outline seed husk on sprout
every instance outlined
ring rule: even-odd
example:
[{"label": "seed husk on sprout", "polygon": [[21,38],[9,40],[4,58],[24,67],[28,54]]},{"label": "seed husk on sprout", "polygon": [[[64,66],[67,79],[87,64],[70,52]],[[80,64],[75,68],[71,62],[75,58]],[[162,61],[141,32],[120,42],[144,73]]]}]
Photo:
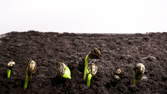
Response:
[{"label": "seed husk on sprout", "polygon": [[136,73],[140,74],[144,74],[145,70],[145,68],[144,64],[140,63],[138,63],[137,65],[136,63],[135,69],[134,69]]},{"label": "seed husk on sprout", "polygon": [[123,74],[123,70],[121,68],[117,68],[114,74],[114,78],[117,80],[120,80]]},{"label": "seed husk on sprout", "polygon": [[118,70],[117,68],[115,74],[119,75],[123,72],[122,71],[119,67]]},{"label": "seed husk on sprout", "polygon": [[97,48],[95,48],[92,50],[85,56],[84,61],[84,73],[83,80],[86,80],[86,77],[89,71],[88,68],[89,59],[99,59],[101,56],[101,51]]},{"label": "seed husk on sprout", "polygon": [[135,72],[134,78],[132,82],[132,85],[135,86],[136,86],[136,83],[137,85],[139,81],[142,80],[143,76],[144,78],[145,68],[144,64],[140,63],[136,64],[136,65],[134,69],[134,73]]},{"label": "seed husk on sprout", "polygon": [[120,76],[116,75],[114,75],[114,79],[119,80],[121,79]]},{"label": "seed husk on sprout", "polygon": [[7,63],[7,69],[8,67],[7,72],[7,78],[10,79],[11,78],[11,74],[13,70],[13,68],[15,64],[15,62],[13,61],[9,61],[8,65]]},{"label": "seed husk on sprout", "polygon": [[56,63],[56,69],[57,75],[67,79],[71,79],[71,72],[67,65],[66,66],[63,62],[60,62]]},{"label": "seed husk on sprout", "polygon": [[101,53],[100,49],[96,48],[95,48],[92,50],[91,51],[89,54],[89,58],[94,59],[99,59],[101,57]]},{"label": "seed husk on sprout", "polygon": [[96,75],[98,68],[96,64],[95,63],[91,63],[90,65],[89,63],[88,69],[89,71],[93,76]]},{"label": "seed husk on sprout", "polygon": [[13,61],[11,61],[6,65],[10,68],[12,68],[15,64],[15,62]]},{"label": "seed husk on sprout", "polygon": [[24,88],[25,90],[28,86],[29,81],[32,79],[32,75],[36,72],[37,65],[35,61],[34,60],[30,60],[30,62],[28,62],[25,73],[25,79]]},{"label": "seed husk on sprout", "polygon": [[90,87],[91,83],[91,81],[92,77],[96,75],[98,68],[96,64],[94,63],[90,64],[89,63],[88,69],[89,71],[87,75],[87,86]]}]

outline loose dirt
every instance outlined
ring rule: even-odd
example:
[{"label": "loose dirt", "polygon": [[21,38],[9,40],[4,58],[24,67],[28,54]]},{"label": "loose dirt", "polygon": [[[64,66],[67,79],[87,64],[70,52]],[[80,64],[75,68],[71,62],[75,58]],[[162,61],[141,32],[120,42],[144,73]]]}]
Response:
[{"label": "loose dirt", "polygon": [[[45,33],[33,31],[27,32],[20,32],[22,33],[14,32],[8,33],[0,36],[0,94],[167,94],[167,33],[158,33],[136,34],[87,34],[59,33],[55,33],[51,32]],[[95,47],[100,48],[102,55],[101,59],[96,59],[96,63],[98,66],[98,72],[93,78],[90,89],[89,87],[88,89],[83,80],[83,60],[87,53]],[[35,75],[33,75],[31,82],[29,86],[26,90],[23,89],[23,85],[25,73],[26,64],[31,58],[37,62],[37,71]],[[131,86],[131,81],[133,77],[133,67],[138,63],[143,63],[146,68],[145,76],[147,77],[147,80],[140,81],[135,88]],[[64,61],[66,65],[68,65],[71,70],[72,76],[72,80],[63,79],[56,76],[55,67],[55,63],[60,61]],[[11,79],[7,79],[6,74],[7,67],[6,66],[10,60],[14,60],[16,64],[13,71]],[[124,70],[124,74],[120,81],[115,81],[113,74],[118,67]]]}]

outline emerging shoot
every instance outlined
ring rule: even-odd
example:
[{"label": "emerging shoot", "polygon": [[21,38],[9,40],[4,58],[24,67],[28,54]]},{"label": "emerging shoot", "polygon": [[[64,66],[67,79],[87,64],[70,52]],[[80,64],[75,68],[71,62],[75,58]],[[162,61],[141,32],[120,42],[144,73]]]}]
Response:
[{"label": "emerging shoot", "polygon": [[37,68],[36,62],[33,60],[31,60],[28,64],[26,68],[25,77],[24,89],[26,89],[28,86],[29,81],[31,80],[32,76],[36,71],[36,66]]},{"label": "emerging shoot", "polygon": [[88,68],[87,81],[87,86],[90,87],[91,83],[91,81],[92,77],[96,75],[98,68],[96,64],[92,63],[93,64],[90,64]]},{"label": "emerging shoot", "polygon": [[15,62],[14,61],[10,61],[7,65],[7,69],[8,67],[7,72],[7,78],[10,79],[11,78],[11,74],[13,70],[13,68],[15,64]]},{"label": "emerging shoot", "polygon": [[83,79],[86,80],[86,77],[89,71],[88,68],[89,58],[92,59],[99,59],[101,56],[101,51],[99,49],[95,48],[87,54],[84,59],[84,74]]},{"label": "emerging shoot", "polygon": [[57,75],[67,79],[71,79],[71,72],[67,65],[63,64],[65,63],[59,62],[58,61],[56,69]]},{"label": "emerging shoot", "polygon": [[145,69],[145,68],[144,64],[140,63],[136,64],[136,65],[134,69],[135,74],[134,78],[132,82],[132,86],[136,86],[140,80],[142,80],[144,75]]},{"label": "emerging shoot", "polygon": [[121,68],[117,68],[114,74],[114,79],[119,80],[121,80],[121,78],[123,74],[123,72]]}]

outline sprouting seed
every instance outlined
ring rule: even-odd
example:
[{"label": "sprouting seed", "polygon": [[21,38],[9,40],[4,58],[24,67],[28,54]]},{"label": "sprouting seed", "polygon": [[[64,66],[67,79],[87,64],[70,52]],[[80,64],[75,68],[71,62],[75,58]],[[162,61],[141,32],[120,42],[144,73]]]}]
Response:
[{"label": "sprouting seed", "polygon": [[92,59],[99,59],[101,56],[101,52],[98,48],[94,48],[89,54],[89,57]]},{"label": "sprouting seed", "polygon": [[138,63],[135,68],[135,72],[140,74],[144,74],[145,70],[145,68],[144,64],[140,63]]},{"label": "sprouting seed", "polygon": [[28,65],[28,69],[27,67],[28,72],[33,74],[34,73],[36,72],[36,62],[33,60],[32,59]]},{"label": "sprouting seed", "polygon": [[15,64],[15,62],[14,61],[10,61],[7,65],[7,69],[8,67],[7,72],[7,78],[10,79],[11,78],[11,74],[13,70],[13,68]]},{"label": "sprouting seed", "polygon": [[8,67],[12,67],[16,64],[15,63],[14,61],[10,61],[7,65]]},{"label": "sprouting seed", "polygon": [[134,78],[132,82],[132,86],[136,86],[136,83],[137,85],[139,81],[143,79],[145,71],[145,67],[144,64],[140,63],[136,64],[136,65],[134,69],[134,73],[135,72]]},{"label": "sprouting seed", "polygon": [[89,63],[88,69],[89,71],[87,75],[87,86],[90,87],[91,83],[91,81],[92,77],[96,75],[98,68],[96,64],[94,63],[90,64]]},{"label": "sprouting seed", "polygon": [[120,80],[122,75],[123,75],[123,72],[121,68],[117,68],[114,74],[114,78],[117,80]]},{"label": "sprouting seed", "polygon": [[119,68],[118,68],[115,73],[118,75],[122,73],[122,70]]},{"label": "sprouting seed", "polygon": [[32,79],[32,75],[36,72],[37,65],[35,61],[33,60],[31,60],[28,64],[26,68],[25,75],[25,79],[24,88],[25,90],[28,86],[29,81]]},{"label": "sprouting seed", "polygon": [[93,76],[96,75],[98,68],[96,64],[95,63],[91,63],[90,65],[89,63],[88,69],[89,71]]},{"label": "sprouting seed", "polygon": [[66,66],[63,62],[60,62],[56,63],[56,69],[57,75],[67,79],[71,79],[71,72],[67,65]]},{"label": "sprouting seed", "polygon": [[95,48],[87,54],[84,59],[84,73],[83,80],[86,80],[86,77],[89,71],[88,68],[89,59],[99,59],[101,56],[101,51],[97,48]]}]

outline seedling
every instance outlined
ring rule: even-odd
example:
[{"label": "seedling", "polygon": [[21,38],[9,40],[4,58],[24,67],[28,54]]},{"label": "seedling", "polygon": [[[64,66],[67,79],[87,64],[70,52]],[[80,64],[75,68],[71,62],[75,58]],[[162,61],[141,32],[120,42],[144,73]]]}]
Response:
[{"label": "seedling", "polygon": [[140,63],[136,64],[136,65],[134,69],[134,73],[135,72],[134,78],[132,82],[132,86],[136,86],[140,80],[142,80],[144,77],[145,68],[144,64]]},{"label": "seedling", "polygon": [[57,64],[56,70],[57,74],[57,75],[62,77],[66,79],[71,79],[71,72],[67,65],[63,64],[65,63],[59,62],[55,64]]},{"label": "seedling", "polygon": [[98,68],[96,64],[94,63],[90,64],[89,64],[87,78],[87,86],[90,87],[91,83],[91,81],[92,77],[96,75]]},{"label": "seedling", "polygon": [[29,81],[32,79],[32,76],[36,71],[37,64],[36,63],[34,60],[31,60],[28,64],[26,68],[25,75],[25,79],[24,88],[25,90],[28,86]]},{"label": "seedling", "polygon": [[10,79],[11,78],[11,74],[13,70],[13,68],[15,64],[15,62],[14,61],[10,61],[7,65],[7,69],[8,67],[7,72],[7,78]]},{"label": "seedling", "polygon": [[89,72],[88,67],[89,59],[99,59],[101,56],[101,51],[99,49],[95,48],[87,54],[84,59],[84,73],[83,80],[86,80],[86,77]]},{"label": "seedling", "polygon": [[123,70],[121,68],[117,68],[114,74],[114,79],[119,80],[121,80],[123,74]]}]

